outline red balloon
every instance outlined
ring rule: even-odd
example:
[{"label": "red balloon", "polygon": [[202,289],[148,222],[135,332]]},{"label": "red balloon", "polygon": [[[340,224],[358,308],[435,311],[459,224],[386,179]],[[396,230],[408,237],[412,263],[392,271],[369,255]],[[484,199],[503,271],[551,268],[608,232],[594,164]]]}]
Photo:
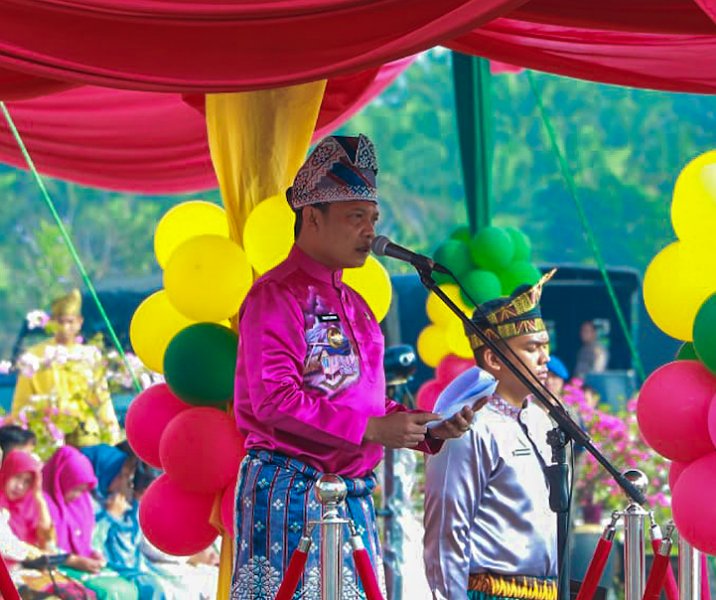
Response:
[{"label": "red balloon", "polygon": [[711,401],[709,408],[708,417],[708,428],[709,434],[712,442],[716,447],[716,395]]},{"label": "red balloon", "polygon": [[204,493],[214,493],[223,489],[237,474],[240,462],[245,453],[243,440],[232,417],[218,409],[207,407],[189,408],[175,417],[166,428],[160,440],[159,450],[162,467],[177,485],[189,491]]},{"label": "red balloon", "polygon": [[715,449],[709,434],[708,424],[709,406],[716,392],[716,378],[700,362],[687,360],[671,362],[654,371],[646,380],[639,394],[637,406],[637,418],[641,432],[645,440],[653,449],[666,458],[682,462],[690,462]]},{"label": "red balloon", "polygon": [[714,499],[716,495],[716,452],[711,452],[688,465],[683,471],[678,479],[672,493],[672,515],[677,528],[680,535],[695,548],[707,554],[716,554],[716,503]]},{"label": "red balloon", "polygon": [[458,376],[468,369],[475,365],[474,360],[470,359],[461,358],[453,354],[449,354],[444,357],[436,367],[436,379],[445,386],[454,380]]},{"label": "red balloon", "polygon": [[159,445],[161,436],[168,423],[181,412],[191,407],[177,398],[165,383],[153,385],[140,393],[132,400],[126,413],[125,426],[127,439],[131,447],[140,458],[154,467],[161,468],[161,463],[159,453]]},{"label": "red balloon", "polygon": [[676,483],[684,469],[689,466],[690,463],[676,461],[672,461],[669,468],[668,479],[669,486],[673,493]]},{"label": "red balloon", "polygon": [[432,411],[439,395],[445,387],[445,384],[437,380],[433,379],[425,382],[418,390],[416,400],[416,404],[418,409],[430,412]]},{"label": "red balloon", "polygon": [[188,492],[178,487],[166,474],[162,474],[148,488],[142,498],[139,508],[139,519],[142,530],[149,541],[161,550],[171,555],[184,556],[193,555],[207,548],[217,536],[218,532],[209,522],[214,501],[214,495]]},{"label": "red balloon", "polygon": [[225,489],[222,495],[220,511],[221,513],[221,522],[228,535],[230,535],[233,539],[234,533],[234,522],[235,496],[237,481],[233,480]]}]

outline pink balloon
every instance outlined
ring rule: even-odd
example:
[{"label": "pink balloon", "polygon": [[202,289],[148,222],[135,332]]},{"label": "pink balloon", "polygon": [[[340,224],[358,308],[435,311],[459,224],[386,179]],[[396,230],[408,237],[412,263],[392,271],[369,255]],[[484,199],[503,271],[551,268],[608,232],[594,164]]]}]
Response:
[{"label": "pink balloon", "polygon": [[637,406],[637,418],[641,432],[645,440],[653,449],[666,458],[682,462],[690,462],[714,449],[708,430],[709,405],[716,392],[716,378],[698,361],[674,361],[659,368],[648,377],[640,391]]},{"label": "pink balloon", "polygon": [[697,549],[708,554],[716,554],[716,503],[714,499],[716,495],[716,452],[711,452],[688,465],[681,474],[672,492],[672,515],[680,535],[693,546]]},{"label": "pink balloon", "polygon": [[178,487],[166,474],[162,474],[149,486],[141,500],[139,510],[139,519],[142,530],[151,543],[161,550],[171,555],[184,556],[192,555],[206,549],[217,536],[218,532],[209,522],[214,501],[214,494],[199,494],[185,491]]},{"label": "pink balloon", "polygon": [[445,385],[445,386],[455,379],[459,375],[468,369],[475,365],[474,360],[461,358],[455,355],[449,354],[444,357],[436,367],[436,379]]},{"label": "pink balloon", "polygon": [[716,447],[716,396],[714,396],[711,401],[709,408],[708,417],[708,428],[709,434],[712,442]]},{"label": "pink balloon", "polygon": [[221,504],[221,521],[227,533],[233,538],[234,532],[234,522],[235,496],[237,481],[233,480],[225,489],[222,495]]},{"label": "pink balloon", "polygon": [[207,407],[189,408],[175,417],[166,428],[160,440],[159,450],[162,467],[173,481],[186,490],[203,493],[214,493],[223,489],[237,474],[240,462],[245,453],[243,440],[232,417],[218,409]]},{"label": "pink balloon", "polygon": [[140,458],[154,467],[161,468],[159,452],[159,445],[161,436],[168,423],[181,412],[191,407],[177,398],[165,383],[159,383],[151,386],[137,395],[130,404],[126,415],[125,424],[127,439],[131,447]]},{"label": "pink balloon", "polygon": [[690,465],[691,463],[675,461],[672,461],[669,468],[668,479],[669,486],[673,493],[676,483],[684,469]]},{"label": "pink balloon", "polygon": [[433,408],[441,391],[444,389],[445,385],[437,380],[429,380],[422,385],[417,392],[416,403],[418,409],[430,412]]}]

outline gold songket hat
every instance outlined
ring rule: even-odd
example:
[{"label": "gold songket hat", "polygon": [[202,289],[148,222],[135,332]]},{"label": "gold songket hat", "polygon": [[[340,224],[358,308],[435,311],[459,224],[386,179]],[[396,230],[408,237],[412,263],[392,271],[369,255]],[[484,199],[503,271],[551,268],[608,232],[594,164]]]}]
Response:
[{"label": "gold songket hat", "polygon": [[51,308],[52,317],[71,316],[81,316],[82,302],[81,292],[77,289],[73,289],[67,294],[52,301]]}]

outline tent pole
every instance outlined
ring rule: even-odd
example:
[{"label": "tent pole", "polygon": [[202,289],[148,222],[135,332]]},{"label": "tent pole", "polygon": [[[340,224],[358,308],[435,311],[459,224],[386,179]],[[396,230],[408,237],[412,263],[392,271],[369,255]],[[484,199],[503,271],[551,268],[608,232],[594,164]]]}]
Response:
[{"label": "tent pole", "polygon": [[468,223],[472,234],[491,223],[491,191],[493,144],[491,95],[491,76],[488,60],[452,51],[452,63],[456,108],[456,114]]}]

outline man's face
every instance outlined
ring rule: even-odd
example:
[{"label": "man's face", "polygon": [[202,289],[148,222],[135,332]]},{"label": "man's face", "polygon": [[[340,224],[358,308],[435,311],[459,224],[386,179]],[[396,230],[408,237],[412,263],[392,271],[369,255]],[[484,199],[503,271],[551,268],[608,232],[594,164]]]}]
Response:
[{"label": "man's face", "polygon": [[[547,364],[549,360],[549,334],[545,331],[515,337],[508,340],[507,343],[524,364],[524,367],[520,366],[520,370],[524,373],[528,371],[535,375],[543,385],[547,385],[548,373]],[[525,387],[509,369],[505,368],[500,376],[501,385],[505,385],[513,389],[523,391],[525,396],[530,392]],[[508,358],[512,355],[508,353]]]},{"label": "man's face", "polygon": [[589,322],[586,322],[581,325],[580,334],[581,340],[585,343],[590,343],[595,341],[597,337],[596,329],[593,324]]},{"label": "man's face", "polygon": [[363,266],[370,252],[372,242],[375,236],[375,226],[379,217],[379,212],[375,203],[368,201],[349,201],[330,204],[327,211],[323,213],[316,209],[311,210],[309,227],[314,229],[316,248],[319,260],[331,268],[350,268]]},{"label": "man's face", "polygon": [[55,341],[60,344],[70,344],[74,342],[78,335],[81,329],[83,321],[82,316],[72,315],[62,315],[64,316],[55,317],[54,320],[57,324],[57,330],[55,334]]}]

